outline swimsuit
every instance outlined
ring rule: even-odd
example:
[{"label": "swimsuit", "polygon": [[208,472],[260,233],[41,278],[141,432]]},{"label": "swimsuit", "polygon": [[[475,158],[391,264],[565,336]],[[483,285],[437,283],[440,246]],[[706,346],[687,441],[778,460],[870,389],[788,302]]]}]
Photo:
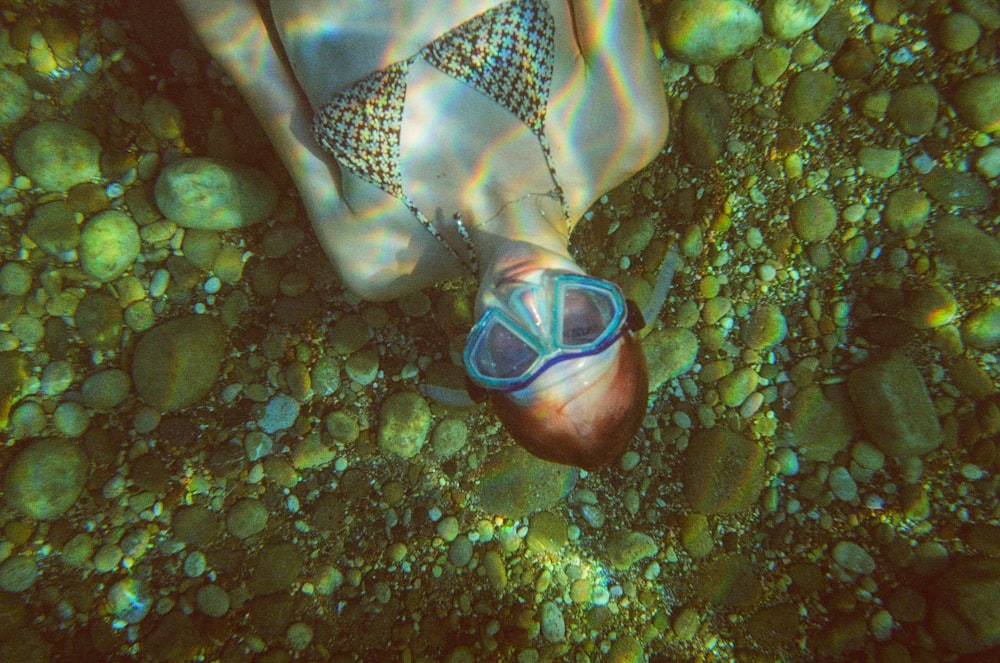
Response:
[{"label": "swimsuit", "polygon": [[318,144],[333,155],[345,168],[402,201],[425,228],[455,256],[475,271],[475,256],[467,231],[458,215],[453,218],[465,244],[465,258],[442,236],[429,217],[419,210],[403,190],[400,166],[400,132],[406,92],[406,79],[409,65],[421,59],[453,78],[469,84],[518,117],[538,139],[568,222],[568,208],[556,175],[544,126],[553,66],[554,38],[554,20],[544,0],[511,0],[488,10],[442,35],[409,58],[372,73],[333,95],[330,101],[317,109],[314,118],[314,136]]}]

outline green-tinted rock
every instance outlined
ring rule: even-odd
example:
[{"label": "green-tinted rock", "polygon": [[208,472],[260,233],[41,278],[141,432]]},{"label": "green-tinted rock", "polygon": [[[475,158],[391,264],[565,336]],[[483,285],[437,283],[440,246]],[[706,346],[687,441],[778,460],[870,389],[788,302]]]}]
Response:
[{"label": "green-tinted rock", "polygon": [[96,349],[106,350],[117,349],[121,339],[123,323],[123,315],[117,300],[104,292],[89,291],[80,301],[75,311],[74,318],[78,333],[84,342]]},{"label": "green-tinted rock", "polygon": [[755,10],[746,3],[735,0],[676,0],[667,4],[661,12],[660,35],[664,49],[679,60],[693,64],[718,64],[750,47],[761,37],[763,30],[762,20]]},{"label": "green-tinted rock", "polygon": [[688,329],[674,327],[654,330],[643,339],[642,345],[649,373],[649,388],[652,393],[664,383],[689,371],[695,362],[699,346],[697,336]]},{"label": "green-tinted rock", "polygon": [[933,242],[939,253],[939,259],[956,267],[960,272],[973,277],[988,277],[1000,275],[1000,241],[980,229],[970,220],[952,215],[946,215],[933,225]]},{"label": "green-tinted rock", "polygon": [[893,352],[851,372],[848,378],[849,391],[860,421],[868,433],[872,442],[890,456],[901,458],[924,454],[937,448],[943,442],[944,436],[922,376],[910,359],[901,353]]},{"label": "green-tinted rock", "polygon": [[80,230],[75,213],[62,199],[38,206],[26,224],[26,233],[31,240],[47,253],[58,255],[76,248],[80,241]]},{"label": "green-tinted rock", "polygon": [[277,191],[275,185],[264,173],[241,164],[204,158],[186,158],[174,162],[165,167],[155,185],[156,204],[164,215],[182,227],[212,230],[227,230],[256,224],[271,215],[277,203]]},{"label": "green-tinted rock", "polygon": [[98,139],[89,131],[63,121],[44,121],[26,130],[18,135],[14,143],[14,158],[19,168],[39,186],[46,190],[62,192],[79,183],[96,180],[101,174],[99,164],[101,148]]},{"label": "green-tinted rock", "polygon": [[304,561],[300,547],[291,542],[279,542],[267,546],[260,551],[253,565],[252,578],[252,586],[256,594],[270,594],[285,590],[295,581],[302,569]]},{"label": "green-tinted rock", "polygon": [[520,447],[511,445],[503,449],[486,460],[482,467],[477,488],[481,508],[489,514],[503,515],[513,519],[521,518],[554,505],[573,489],[579,472],[573,467],[541,460]]},{"label": "green-tinted rock", "polygon": [[8,505],[26,516],[39,520],[53,520],[67,511],[75,502],[81,493],[88,474],[89,464],[86,454],[76,444],[62,439],[43,439],[32,443],[21,450],[7,468],[4,483],[4,493]]},{"label": "green-tinted rock", "polygon": [[18,121],[29,112],[32,98],[30,89],[21,76],[11,69],[5,67],[0,70],[0,128]]},{"label": "green-tinted rock", "polygon": [[693,89],[682,106],[679,135],[689,162],[696,167],[705,168],[712,166],[724,153],[732,110],[726,94],[717,87],[704,85]]},{"label": "green-tinted rock", "polygon": [[937,118],[939,102],[939,96],[935,87],[927,83],[913,85],[893,91],[888,108],[887,114],[901,132],[910,136],[921,136],[930,132]]},{"label": "green-tinted rock", "polygon": [[395,454],[403,458],[410,458],[418,453],[426,441],[431,421],[431,413],[428,404],[420,394],[410,391],[404,391],[389,396],[382,405],[379,414],[378,444],[384,450]]},{"label": "green-tinted rock", "polygon": [[765,452],[761,446],[725,428],[712,428],[698,432],[693,437],[685,453],[683,470],[685,499],[694,511],[708,515],[740,513],[748,509],[757,501],[764,486],[764,468]]},{"label": "green-tinted rock", "polygon": [[607,554],[612,565],[615,569],[624,570],[629,568],[638,561],[656,555],[658,547],[651,537],[644,533],[630,531],[624,532],[616,531],[609,538],[607,544]]},{"label": "green-tinted rock", "polygon": [[932,601],[931,625],[935,638],[939,645],[956,652],[966,654],[980,652],[1000,645],[1000,603],[997,599],[1000,594],[1000,559],[971,558],[958,560],[938,577]]},{"label": "green-tinted rock", "polygon": [[115,279],[131,267],[138,256],[140,249],[140,239],[137,226],[129,216],[117,210],[107,210],[96,215],[85,223],[80,237],[79,254],[81,266],[86,273],[98,281],[107,282]]},{"label": "green-tinted rock", "polygon": [[543,511],[530,517],[526,542],[529,549],[537,553],[557,553],[568,541],[567,525],[563,518],[550,511]]},{"label": "green-tinted rock", "polygon": [[782,342],[787,335],[788,329],[785,317],[778,306],[769,304],[762,304],[757,306],[741,326],[741,338],[748,347],[759,351],[764,350]]},{"label": "green-tinted rock", "polygon": [[81,385],[81,396],[83,401],[87,406],[99,411],[108,411],[120,404],[128,395],[131,384],[128,375],[119,369],[107,369],[88,376]]},{"label": "green-tinted rock", "polygon": [[977,349],[988,350],[1000,346],[1000,300],[993,300],[972,312],[962,324],[961,329],[963,338],[968,345]]},{"label": "green-tinted rock", "polygon": [[796,201],[790,209],[792,226],[796,234],[802,241],[811,242],[822,240],[826,238],[835,230],[837,222],[837,212],[833,205],[825,196],[817,194],[810,194]]},{"label": "green-tinted rock", "polygon": [[225,355],[225,338],[222,326],[217,320],[206,316],[191,315],[167,321],[147,331],[136,344],[131,370],[134,385],[140,397],[152,406],[164,412],[180,409],[195,403],[205,396],[215,384]]},{"label": "green-tinted rock", "polygon": [[992,193],[990,188],[982,178],[973,173],[956,171],[939,165],[925,175],[919,178],[920,184],[936,201],[945,206],[977,209],[987,207],[992,203]]},{"label": "green-tinted rock", "polygon": [[960,118],[970,127],[977,130],[990,133],[1000,130],[1000,74],[992,73],[974,77],[959,84],[955,90],[953,97],[953,103]]},{"label": "green-tinted rock", "polygon": [[920,191],[913,189],[900,189],[892,192],[889,196],[886,205],[884,219],[891,230],[898,232],[909,238],[917,236],[922,230],[930,212],[930,200]]}]

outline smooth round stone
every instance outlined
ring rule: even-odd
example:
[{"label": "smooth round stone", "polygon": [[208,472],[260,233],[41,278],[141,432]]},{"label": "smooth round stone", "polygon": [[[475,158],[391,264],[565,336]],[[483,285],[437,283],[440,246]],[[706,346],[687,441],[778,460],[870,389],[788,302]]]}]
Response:
[{"label": "smooth round stone", "polygon": [[938,116],[939,96],[935,86],[928,84],[916,84],[893,91],[890,98],[887,114],[900,131],[910,136],[922,136],[930,132]]},{"label": "smooth round stone", "polygon": [[30,108],[32,98],[30,89],[22,77],[12,70],[4,67],[0,72],[0,128],[18,121],[27,114]]},{"label": "smooth round stone", "polygon": [[14,143],[14,158],[19,168],[39,186],[46,190],[63,192],[80,183],[94,180],[100,177],[99,160],[101,149],[98,139],[88,131],[64,121],[46,121],[33,126],[18,135]]},{"label": "smooth round stone", "polygon": [[13,181],[13,174],[11,168],[10,163],[6,157],[0,154],[0,190],[10,187]]},{"label": "smooth round stone", "polygon": [[57,438],[46,438],[34,442],[27,446],[18,454],[7,468],[4,483],[4,492],[8,504],[23,515],[39,520],[53,520],[67,511],[76,501],[83,489],[87,476],[89,462],[83,451],[75,443]]},{"label": "smooth round stone", "polygon": [[[976,209],[988,207],[992,203],[993,194],[990,186],[974,173],[957,171],[943,166],[939,166],[919,178],[921,186],[936,200],[943,205],[964,208],[972,208]],[[1000,129],[1000,120],[998,120],[998,129]],[[1000,94],[999,88],[996,94]]]},{"label": "smooth round stone", "polygon": [[919,329],[929,329],[939,327],[951,323],[957,313],[958,305],[953,294],[939,284],[932,283],[906,292],[902,317],[913,327]]},{"label": "smooth round stone", "polygon": [[523,517],[555,505],[571,491],[578,477],[577,470],[569,466],[543,461],[517,445],[511,445],[488,458],[483,464],[480,479],[475,488],[482,509],[488,513],[502,515],[515,519]]},{"label": "smooth round stone", "polygon": [[22,439],[36,436],[44,430],[46,423],[46,415],[44,410],[38,402],[31,400],[27,400],[17,406],[10,415],[8,433],[12,439]]},{"label": "smooth round stone", "polygon": [[54,411],[52,416],[53,424],[58,432],[68,438],[73,438],[78,437],[84,433],[89,425],[89,417],[85,408],[77,402],[66,401],[59,404]]},{"label": "smooth round stone", "polygon": [[345,366],[345,370],[349,378],[354,382],[361,385],[366,386],[374,382],[378,374],[379,366],[379,358],[377,352],[369,348],[364,348],[352,354],[347,360]]},{"label": "smooth round stone", "polygon": [[856,482],[847,469],[841,466],[837,466],[832,469],[829,476],[828,481],[830,488],[836,498],[840,500],[849,502],[857,497],[858,493],[858,488]]},{"label": "smooth round stone", "polygon": [[825,197],[819,194],[810,194],[796,201],[791,208],[791,223],[796,234],[802,241],[809,242],[819,241],[828,237],[836,229],[837,219],[837,212],[831,202]]},{"label": "smooth round stone", "polygon": [[764,4],[763,14],[764,22],[768,32],[780,40],[790,40],[811,29],[819,22],[830,8],[833,0],[769,0]]},{"label": "smooth round stone", "polygon": [[237,502],[227,510],[226,521],[227,530],[234,536],[244,539],[260,532],[267,526],[268,517],[266,508],[258,499],[246,498]]},{"label": "smooth round stone", "polygon": [[966,343],[972,347],[983,350],[989,350],[1000,346],[1000,300],[994,300],[972,312],[961,326],[962,336]]},{"label": "smooth round stone", "polygon": [[153,136],[162,140],[172,141],[181,138],[184,128],[184,118],[179,108],[169,100],[160,95],[154,94],[146,100],[141,111],[141,116],[144,124]]},{"label": "smooth round stone", "polygon": [[697,336],[689,329],[676,327],[654,330],[643,339],[642,345],[649,373],[649,391],[654,392],[666,382],[679,376],[690,370],[696,360],[699,344]]},{"label": "smooth round stone", "polygon": [[655,541],[648,535],[642,532],[626,531],[615,531],[609,537],[606,544],[608,558],[614,568],[620,570],[626,570],[641,560],[656,556],[658,547]]},{"label": "smooth round stone", "polygon": [[324,426],[327,431],[335,442],[342,444],[350,444],[354,442],[358,439],[360,432],[359,425],[356,418],[348,412],[341,410],[336,410],[328,414],[324,419]]},{"label": "smooth round stone", "polygon": [[410,458],[418,453],[427,439],[431,421],[431,413],[428,404],[420,394],[410,391],[404,391],[389,396],[382,405],[379,414],[378,445],[384,450],[395,454],[403,458]]},{"label": "smooth round stone", "polygon": [[112,616],[129,624],[136,624],[142,621],[149,613],[153,606],[153,595],[146,582],[133,577],[121,579],[109,589],[107,606]]},{"label": "smooth round stone", "polygon": [[[725,141],[728,133],[732,111],[727,95],[719,88],[705,84],[692,90],[682,107],[680,122],[681,128],[679,132],[686,157],[694,166],[705,168],[712,166],[725,152]],[[650,218],[650,238],[652,235],[652,226]]]},{"label": "smooth round stone", "polygon": [[735,0],[674,0],[663,9],[660,25],[660,36],[664,49],[675,58],[691,64],[707,64],[716,65],[744,51],[759,40],[763,32],[763,23],[758,13],[746,3]]},{"label": "smooth round stone", "polygon": [[953,215],[948,215],[939,219],[933,226],[933,241],[941,260],[957,268],[959,272],[974,277],[992,277],[1000,274],[1000,241],[996,238],[980,229],[975,223],[968,219]]},{"label": "smooth round stone", "polygon": [[886,179],[895,175],[898,171],[901,159],[901,151],[896,149],[866,146],[861,148],[858,153],[859,162],[864,169],[866,174],[881,179]]},{"label": "smooth round stone", "polygon": [[81,237],[80,229],[74,211],[63,201],[59,200],[38,206],[25,225],[25,231],[29,238],[44,251],[53,255],[59,255],[75,249],[79,245]]},{"label": "smooth round stone", "polygon": [[136,391],[148,403],[164,412],[180,409],[196,403],[204,397],[216,383],[225,354],[225,337],[222,326],[217,320],[204,316],[191,315],[167,321],[148,330],[136,344],[132,362],[132,376]]},{"label": "smooth round stone", "polygon": [[81,266],[87,274],[99,281],[106,282],[116,279],[132,266],[139,254],[140,248],[140,238],[136,223],[127,215],[117,210],[106,210],[89,219],[84,226],[80,237],[79,252]]},{"label": "smooth round stone", "polygon": [[788,329],[787,322],[779,306],[768,304],[760,304],[741,326],[741,338],[750,348],[760,351],[781,343],[787,335]]},{"label": "smooth round stone", "polygon": [[361,316],[357,315],[348,315],[338,320],[330,332],[330,345],[334,354],[341,355],[349,355],[361,349],[372,337],[372,332]]},{"label": "smooth round stone", "polygon": [[200,610],[209,617],[221,617],[228,612],[230,605],[230,600],[226,591],[221,587],[215,584],[210,584],[200,587],[196,595],[196,602]]},{"label": "smooth round stone", "polygon": [[84,404],[93,409],[100,411],[108,411],[122,403],[128,395],[131,383],[127,374],[119,369],[107,369],[87,377],[81,385],[81,396]]},{"label": "smooth round stone", "polygon": [[822,71],[810,71],[800,72],[788,86],[782,102],[782,112],[791,121],[800,124],[806,124],[814,122],[823,117],[836,98],[837,90],[836,82],[832,76]]},{"label": "smooth round stone", "polygon": [[466,445],[468,437],[468,427],[463,420],[453,417],[448,417],[441,420],[434,429],[431,436],[431,448],[438,457],[450,457],[459,451]]},{"label": "smooth round stone", "polygon": [[40,389],[42,393],[51,396],[55,396],[64,393],[72,383],[75,373],[72,365],[69,361],[61,360],[57,360],[46,365],[42,372],[40,383]]},{"label": "smooth round stone", "polygon": [[835,562],[848,571],[862,575],[866,575],[870,574],[875,570],[876,566],[875,562],[871,555],[857,544],[849,541],[841,541],[833,547],[832,555]]},{"label": "smooth round stone", "polygon": [[271,399],[265,407],[262,417],[257,422],[263,432],[270,434],[291,428],[299,414],[300,406],[299,402],[290,396],[282,393]]},{"label": "smooth round stone", "polygon": [[309,624],[302,622],[297,622],[290,625],[287,630],[285,636],[286,641],[291,649],[297,652],[303,652],[311,643],[314,636],[313,628]]},{"label": "smooth round stone", "polygon": [[545,640],[551,643],[559,643],[565,641],[566,631],[566,627],[564,618],[558,605],[552,601],[547,601],[542,604],[540,618],[541,632]]},{"label": "smooth round stone", "polygon": [[740,513],[747,510],[757,501],[764,486],[765,472],[765,453],[763,448],[755,442],[725,428],[709,428],[694,434],[685,453],[683,470],[685,499],[695,511],[708,515]]},{"label": "smooth round stone", "polygon": [[883,218],[890,229],[901,233],[906,237],[911,238],[917,236],[922,230],[929,216],[931,207],[929,198],[921,192],[915,189],[900,189],[892,192],[888,198]]},{"label": "smooth round stone", "polygon": [[296,580],[303,566],[302,548],[291,542],[281,542],[268,545],[262,549],[254,562],[251,576],[252,586],[256,594],[265,595],[285,590]]},{"label": "smooth round stone", "polygon": [[457,568],[462,568],[468,565],[472,558],[473,554],[473,547],[471,542],[467,536],[462,535],[457,537],[449,546],[448,555],[449,562]]},{"label": "smooth round stone", "polygon": [[769,87],[776,83],[788,68],[791,60],[791,48],[773,46],[763,47],[759,46],[754,50],[753,61],[753,66],[757,79],[763,87]]},{"label": "smooth round stone", "polygon": [[204,158],[184,158],[165,166],[156,182],[154,192],[156,203],[165,217],[183,227],[210,230],[228,230],[256,224],[271,215],[277,203],[277,189],[271,180],[261,171],[236,163]]},{"label": "smooth round stone", "polygon": [[982,74],[965,81],[958,85],[953,96],[953,104],[960,118],[971,128],[988,133],[1000,131],[1000,74]]},{"label": "smooth round stone", "polygon": [[0,590],[12,593],[19,593],[27,590],[33,586],[40,574],[39,570],[35,562],[30,556],[19,555],[9,558],[0,565]]},{"label": "smooth round stone", "polygon": [[0,290],[3,294],[18,297],[27,294],[31,287],[32,283],[32,273],[30,268],[22,263],[12,262],[7,262],[0,269]]},{"label": "smooth round stone", "polygon": [[[960,653],[973,654],[994,648],[1000,644],[1000,603],[996,600],[1000,592],[1000,559],[972,557],[957,560],[936,578],[935,590],[931,597],[931,628],[939,645]],[[991,656],[986,654],[970,660],[988,660]]]},{"label": "smooth round stone", "polygon": [[201,269],[211,269],[222,248],[222,242],[220,234],[213,231],[192,228],[185,231],[182,247],[185,256],[192,264]]},{"label": "smooth round stone", "polygon": [[959,52],[967,50],[975,46],[981,36],[981,30],[976,20],[967,14],[959,12],[951,12],[946,15],[940,23],[938,35],[942,45],[948,50],[954,52]]},{"label": "smooth round stone", "polygon": [[613,236],[613,245],[615,252],[618,256],[631,256],[642,252],[648,245],[653,236],[655,229],[655,224],[651,216],[643,214],[625,221]]},{"label": "smooth round stone", "polygon": [[868,78],[878,63],[878,58],[867,42],[857,39],[849,39],[833,59],[833,67],[836,74],[841,78],[847,80],[856,80]]},{"label": "smooth round stone", "polygon": [[991,145],[982,150],[976,161],[976,170],[987,179],[992,179],[1000,176],[1000,146],[995,145]]}]

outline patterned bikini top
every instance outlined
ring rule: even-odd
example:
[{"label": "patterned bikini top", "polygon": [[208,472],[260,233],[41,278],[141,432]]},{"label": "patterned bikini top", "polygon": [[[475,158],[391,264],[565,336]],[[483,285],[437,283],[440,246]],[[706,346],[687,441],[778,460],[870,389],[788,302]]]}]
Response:
[{"label": "patterned bikini top", "polygon": [[492,8],[445,33],[409,58],[372,73],[333,95],[330,101],[316,110],[314,120],[314,137],[319,145],[334,156],[342,166],[403,202],[427,230],[474,273],[477,269],[476,256],[462,219],[457,214],[454,221],[465,246],[464,255],[445,239],[428,216],[423,213],[403,191],[400,164],[400,135],[409,66],[421,59],[448,75],[471,86],[517,116],[537,137],[569,225],[568,205],[555,173],[550,147],[544,129],[553,65],[554,41],[554,20],[544,0],[512,0]]}]

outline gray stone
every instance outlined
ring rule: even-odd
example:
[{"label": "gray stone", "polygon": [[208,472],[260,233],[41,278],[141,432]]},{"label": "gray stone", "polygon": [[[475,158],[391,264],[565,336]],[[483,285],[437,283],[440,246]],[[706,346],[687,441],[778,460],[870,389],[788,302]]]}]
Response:
[{"label": "gray stone", "polygon": [[270,216],[277,204],[277,188],[263,172],[240,164],[204,158],[189,158],[176,161],[163,168],[154,189],[156,204],[164,215],[182,227],[212,230],[226,230],[254,225]]},{"label": "gray stone", "polygon": [[651,392],[656,391],[667,381],[679,376],[690,370],[696,360],[699,344],[696,335],[687,328],[666,328],[652,331],[641,341],[649,373],[649,388]]},{"label": "gray stone", "polygon": [[860,420],[872,442],[881,448],[887,455],[899,458],[921,455],[937,448],[943,442],[944,436],[922,376],[910,359],[901,353],[893,352],[849,373],[848,382],[849,391]]},{"label": "gray stone", "polygon": [[85,223],[80,237],[79,254],[81,266],[86,273],[98,281],[105,282],[112,281],[129,269],[137,258],[140,250],[140,239],[137,225],[129,216],[117,210],[107,210],[96,215]]},{"label": "gray stone", "polygon": [[962,172],[941,166],[940,165],[918,179],[921,185],[938,203],[948,207],[979,209],[987,207],[991,204],[993,196],[989,185],[975,173]]},{"label": "gray stone", "polygon": [[167,321],[147,331],[136,344],[131,370],[136,391],[150,405],[164,412],[180,409],[196,403],[215,385],[225,354],[225,338],[221,324],[217,320],[205,316],[191,315]]},{"label": "gray stone", "polygon": [[956,111],[961,119],[971,128],[988,133],[1000,131],[1000,74],[991,73],[978,76],[967,80],[958,85],[953,96],[953,103]]},{"label": "gray stone", "polygon": [[725,428],[703,429],[693,436],[684,457],[683,466],[684,497],[694,511],[708,515],[740,513],[747,510],[757,501],[764,486],[765,472],[765,452],[761,445]]},{"label": "gray stone", "polygon": [[769,0],[764,4],[763,14],[764,22],[769,33],[781,40],[790,40],[811,29],[822,19],[832,4],[832,0]]},{"label": "gray stone", "polygon": [[810,70],[799,73],[790,83],[783,98],[782,105],[782,112],[791,121],[798,124],[806,124],[814,122],[822,118],[836,98],[837,86],[835,79],[829,74],[823,71],[814,71]]},{"label": "gray stone", "polygon": [[290,396],[282,393],[277,395],[268,402],[258,423],[260,429],[269,434],[291,428],[299,414],[300,406],[299,402]]},{"label": "gray stone", "polygon": [[811,384],[800,389],[793,397],[789,420],[791,427],[791,442],[795,445],[798,455],[805,460],[830,462],[838,452],[846,449],[854,432],[854,428],[843,407],[837,402],[828,398],[819,386]]},{"label": "gray stone", "polygon": [[746,3],[735,0],[675,0],[667,4],[662,14],[660,26],[661,41],[666,51],[677,59],[693,64],[718,64],[742,52],[757,42],[763,33],[763,23],[758,13]]},{"label": "gray stone", "polygon": [[128,395],[131,384],[129,377],[125,372],[118,369],[105,369],[87,377],[81,385],[81,396],[83,401],[87,406],[99,411],[108,411],[122,403]]},{"label": "gray stone", "polygon": [[870,575],[876,568],[875,562],[871,555],[856,543],[849,541],[840,541],[834,547],[832,553],[834,561],[846,570],[852,573],[864,575]]},{"label": "gray stone", "polygon": [[27,236],[44,251],[50,254],[59,255],[77,248],[80,242],[80,229],[75,213],[62,199],[37,206],[26,224],[25,229]]},{"label": "gray stone", "polygon": [[810,194],[796,201],[792,206],[790,211],[792,226],[797,236],[804,242],[813,242],[822,240],[829,236],[836,229],[837,219],[837,212],[833,205],[825,196],[817,194]]},{"label": "gray stone", "polygon": [[410,458],[418,453],[426,441],[431,421],[431,413],[428,404],[420,394],[412,391],[404,391],[389,396],[382,405],[379,414],[378,445],[384,450],[405,458]]},{"label": "gray stone", "polygon": [[28,113],[31,103],[31,91],[21,76],[8,68],[0,68],[0,128],[18,121]]},{"label": "gray stone", "polygon": [[46,190],[62,192],[79,183],[92,181],[100,178],[99,160],[101,149],[98,139],[89,131],[63,121],[46,121],[29,128],[18,135],[14,143],[14,159],[18,166],[39,186]]},{"label": "gray stone", "polygon": [[553,643],[559,643],[565,640],[566,631],[565,622],[559,606],[552,601],[547,601],[542,604],[540,616],[541,632],[546,641]]},{"label": "gray stone", "polygon": [[718,87],[703,85],[693,89],[682,106],[679,135],[688,160],[694,167],[709,168],[723,155],[732,112],[727,95]]},{"label": "gray stone", "polygon": [[933,242],[939,253],[939,259],[954,266],[966,275],[974,277],[990,277],[1000,275],[1000,241],[978,228],[972,221],[952,215],[946,215],[933,225]]},{"label": "gray stone", "polygon": [[888,116],[900,131],[910,136],[921,136],[930,132],[938,117],[939,96],[935,86],[926,83],[909,86],[893,91],[887,111]]},{"label": "gray stone", "polygon": [[519,446],[511,445],[488,458],[484,464],[476,487],[481,507],[487,513],[517,519],[553,506],[571,491],[579,475],[576,468],[539,459]]},{"label": "gray stone", "polygon": [[20,451],[7,468],[4,483],[4,492],[8,505],[26,516],[39,520],[52,520],[62,515],[74,504],[82,491],[88,474],[89,464],[87,457],[77,444],[61,439],[48,438],[33,442]]},{"label": "gray stone", "polygon": [[1000,594],[1000,559],[970,558],[956,561],[938,577],[931,605],[931,628],[938,643],[955,652],[969,654],[980,652],[1000,645],[1000,603],[997,599]]}]

